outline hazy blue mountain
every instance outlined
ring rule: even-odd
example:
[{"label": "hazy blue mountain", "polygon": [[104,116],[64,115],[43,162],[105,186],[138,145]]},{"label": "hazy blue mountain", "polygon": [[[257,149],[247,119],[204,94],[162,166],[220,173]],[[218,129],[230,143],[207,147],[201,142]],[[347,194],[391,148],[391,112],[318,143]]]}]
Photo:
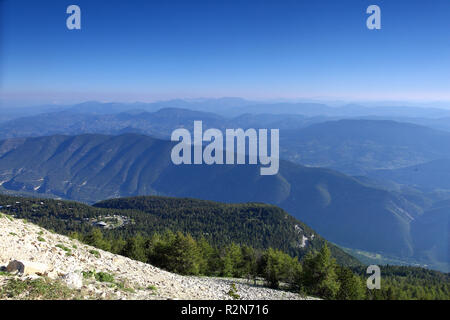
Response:
[{"label": "hazy blue mountain", "polygon": [[396,116],[365,116],[363,117],[356,117],[353,119],[368,120],[390,120],[398,122],[409,123],[415,124],[432,128],[437,130],[450,131],[450,117],[446,116],[447,117],[433,118],[422,117]]},{"label": "hazy blue mountain", "polygon": [[401,123],[393,121],[358,120],[340,120],[316,124],[297,130],[284,130],[280,135],[281,155],[288,160],[309,165],[333,168],[354,175],[360,175],[376,169],[394,169],[404,167],[442,158],[450,157],[450,133],[408,123]]},{"label": "hazy blue mountain", "polygon": [[412,166],[391,170],[377,170],[369,173],[370,176],[380,179],[390,180],[400,184],[408,185],[420,189],[427,191],[431,191],[437,189],[445,189],[450,190],[450,159],[439,159],[436,160]]},{"label": "hazy blue mountain", "polygon": [[278,114],[299,114],[309,116],[353,117],[373,116],[388,117],[402,117],[425,118],[432,119],[450,117],[450,110],[437,108],[425,107],[391,106],[382,106],[370,107],[354,104],[349,104],[337,107],[332,107],[322,103],[302,102],[297,103],[283,102],[281,103],[261,103],[233,108],[229,113],[235,115],[244,113],[261,114],[259,113]]},{"label": "hazy blue mountain", "polygon": [[302,115],[290,114],[251,114],[247,113],[230,119],[226,122],[228,128],[269,128],[280,129],[280,131],[304,128],[310,125],[327,121],[334,120],[331,117],[319,116],[310,117]]},{"label": "hazy blue mountain", "polygon": [[[383,117],[384,119],[405,118],[429,119],[450,118],[450,110],[445,108],[397,106],[388,107],[383,104],[376,106],[366,106],[355,104],[350,104],[338,106],[331,106],[326,103],[310,101],[294,102],[278,102],[270,101],[258,102],[235,97],[226,97],[222,98],[188,99],[177,99],[147,103],[141,102],[130,103],[89,101],[72,105],[46,105],[30,107],[13,108],[6,105],[0,107],[0,113],[14,115],[14,117],[34,115],[41,113],[68,111],[74,113],[105,114],[128,112],[132,110],[139,110],[147,112],[153,112],[165,108],[178,108],[217,113],[223,116],[233,117],[245,114],[291,114],[309,116],[321,116],[347,118],[358,117]],[[342,104],[342,102],[333,102],[333,104]]]},{"label": "hazy blue mountain", "polygon": [[0,129],[0,138],[28,137],[61,134],[75,135],[87,133],[118,134],[129,132],[141,133],[167,139],[175,129],[182,127],[192,130],[194,120],[202,120],[205,128],[209,127],[222,129],[231,128],[277,128],[281,130],[301,128],[330,119],[325,117],[307,117],[300,115],[278,115],[262,114],[258,115],[246,114],[231,118],[221,116],[214,113],[177,108],[165,108],[152,112],[143,111],[139,109],[135,109],[120,113],[103,114],[94,112],[96,107],[92,107],[93,112],[75,113],[69,110],[58,112],[48,113],[19,118],[3,123]]},{"label": "hazy blue mountain", "polygon": [[213,165],[190,165],[174,166],[170,160],[170,153],[173,143],[135,134],[117,136],[95,135],[67,136],[57,136],[0,141],[0,181],[3,188],[24,192],[50,194],[64,198],[91,202],[121,196],[150,195],[161,195],[196,198],[226,202],[262,202],[277,205],[311,226],[326,238],[346,247],[360,248],[369,251],[381,251],[407,257],[417,255],[409,225],[424,211],[418,205],[407,200],[398,194],[368,186],[353,178],[327,169],[305,167],[281,160],[279,174],[274,176],[261,176],[257,165]]},{"label": "hazy blue mountain", "polygon": [[18,118],[23,117],[27,117],[45,113],[57,112],[63,110],[67,106],[57,105],[44,105],[29,107],[10,107],[2,105],[0,101],[0,122],[4,122]]},{"label": "hazy blue mountain", "polygon": [[142,112],[154,112],[158,110],[167,108],[172,109],[189,109],[195,111],[214,112],[222,115],[227,114],[228,110],[232,108],[240,108],[254,103],[254,102],[239,98],[227,97],[229,98],[207,99],[177,99],[147,103],[140,102],[130,103],[123,103],[113,102],[103,103],[95,101],[90,101],[74,105],[69,107],[63,106],[59,107],[59,111],[68,111],[72,113],[105,114],[111,114],[127,112],[134,110],[139,110]]},{"label": "hazy blue mountain", "polygon": [[219,128],[225,128],[228,120],[216,114],[198,111],[193,111],[186,109],[170,108],[166,108],[151,113],[138,110],[132,110],[127,112],[112,114],[80,113],[75,113],[68,111],[49,113],[15,119],[2,124],[0,128],[0,138],[28,137],[61,134],[74,135],[87,133],[118,134],[128,132],[141,133],[163,138],[169,138],[173,130],[177,128],[184,127],[192,130],[194,120],[202,120],[205,126]]},{"label": "hazy blue mountain", "polygon": [[450,266],[450,204],[448,200],[435,204],[433,208],[427,211],[416,219],[411,224],[411,232],[415,235],[413,239],[413,244],[417,251],[417,257],[425,261],[438,261],[442,263],[440,269],[450,271],[449,264]]}]

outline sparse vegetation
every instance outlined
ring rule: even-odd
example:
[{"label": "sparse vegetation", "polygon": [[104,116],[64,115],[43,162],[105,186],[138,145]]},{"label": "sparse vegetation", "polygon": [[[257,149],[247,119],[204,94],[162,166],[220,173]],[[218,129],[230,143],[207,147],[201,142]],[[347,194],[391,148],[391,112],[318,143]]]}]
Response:
[{"label": "sparse vegetation", "polygon": [[99,282],[104,283],[108,283],[110,288],[115,287],[123,291],[131,293],[135,293],[135,290],[132,288],[127,286],[124,281],[116,281],[115,277],[111,274],[106,272],[97,272],[94,270],[90,270],[88,271],[83,271],[82,274],[84,279],[94,279]]},{"label": "sparse vegetation", "polygon": [[105,282],[114,283],[114,276],[108,273],[104,272],[100,272],[96,273],[95,271],[94,275],[95,279],[100,282]]},{"label": "sparse vegetation", "polygon": [[89,279],[93,277],[95,273],[95,271],[82,271],[83,278],[85,279]]},{"label": "sparse vegetation", "polygon": [[62,244],[57,244],[56,247],[57,247],[67,252],[67,253],[71,253],[71,249],[67,247]]},{"label": "sparse vegetation", "polygon": [[46,278],[40,278],[33,280],[21,280],[12,278],[7,280],[6,284],[0,288],[0,299],[14,299],[37,300],[56,300],[77,299],[81,299],[82,297],[79,291],[70,289],[60,282]]},{"label": "sparse vegetation", "polygon": [[237,293],[237,289],[235,283],[233,283],[230,285],[230,289],[227,294],[232,298],[235,300],[239,300],[240,299],[240,295]]},{"label": "sparse vegetation", "polygon": [[89,253],[93,255],[97,258],[100,258],[100,252],[96,250],[89,250]]}]

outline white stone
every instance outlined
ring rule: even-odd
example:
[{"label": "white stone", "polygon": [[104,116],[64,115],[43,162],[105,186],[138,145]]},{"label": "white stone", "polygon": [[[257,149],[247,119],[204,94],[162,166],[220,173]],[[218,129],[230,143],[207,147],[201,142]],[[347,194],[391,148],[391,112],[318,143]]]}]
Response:
[{"label": "white stone", "polygon": [[76,289],[80,289],[83,285],[83,278],[81,274],[76,272],[72,272],[68,273],[62,277],[63,282],[66,283],[69,288]]},{"label": "white stone", "polygon": [[46,265],[41,263],[28,261],[24,261],[12,260],[8,265],[6,269],[7,272],[14,273],[12,272],[17,272],[24,275],[28,275],[32,274],[43,275],[47,272],[48,268]]}]

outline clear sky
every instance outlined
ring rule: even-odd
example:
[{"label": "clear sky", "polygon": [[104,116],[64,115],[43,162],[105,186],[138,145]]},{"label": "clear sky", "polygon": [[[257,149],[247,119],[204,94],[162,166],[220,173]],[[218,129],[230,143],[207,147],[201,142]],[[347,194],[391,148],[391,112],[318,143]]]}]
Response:
[{"label": "clear sky", "polygon": [[[158,1],[44,0],[1,0],[0,89],[3,102],[20,104],[67,103],[90,100],[111,101],[152,101],[161,99],[180,98],[237,96],[250,99],[305,98],[356,100],[419,100],[423,101],[450,100],[450,0],[291,0],[162,0]],[[366,26],[366,9],[372,3],[381,7],[382,30],[368,30]],[[66,26],[66,9],[71,3],[81,7],[81,30],[68,30]]]}]

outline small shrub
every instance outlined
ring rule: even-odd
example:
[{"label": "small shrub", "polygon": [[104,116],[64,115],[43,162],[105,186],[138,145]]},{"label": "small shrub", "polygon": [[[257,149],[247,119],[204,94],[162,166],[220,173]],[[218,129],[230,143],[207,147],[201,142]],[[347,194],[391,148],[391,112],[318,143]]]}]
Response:
[{"label": "small shrub", "polygon": [[121,282],[114,282],[114,285],[121,290],[127,292],[131,293],[135,293],[135,290],[133,288],[129,287],[127,287],[123,281]]},{"label": "small shrub", "polygon": [[57,247],[65,251],[66,251],[66,252],[71,254],[71,249],[67,247],[62,244],[57,244],[56,247]]},{"label": "small shrub", "polygon": [[237,289],[235,284],[233,283],[232,282],[230,289],[227,294],[232,298],[235,300],[239,300],[240,299],[240,295],[237,293]]},{"label": "small shrub", "polygon": [[123,291],[131,293],[135,293],[135,290],[133,288],[129,287],[125,287],[124,289],[123,287]]},{"label": "small shrub", "polygon": [[104,272],[100,272],[98,273],[94,273],[95,279],[100,282],[105,282],[114,283],[114,276],[108,273]]},{"label": "small shrub", "polygon": [[95,250],[90,250],[89,253],[93,254],[96,258],[100,258],[100,254],[99,251]]},{"label": "small shrub", "polygon": [[78,291],[70,289],[59,281],[51,280],[47,278],[38,278],[40,279],[31,280],[9,279],[7,283],[2,287],[0,289],[0,299],[7,299],[5,298],[14,299],[37,300],[39,299],[46,300],[78,299],[82,299]]},{"label": "small shrub", "polygon": [[95,273],[95,271],[82,271],[83,278],[85,279],[89,279],[93,277]]},{"label": "small shrub", "polygon": [[45,242],[46,241],[43,237],[39,236],[37,239],[38,241]]}]

